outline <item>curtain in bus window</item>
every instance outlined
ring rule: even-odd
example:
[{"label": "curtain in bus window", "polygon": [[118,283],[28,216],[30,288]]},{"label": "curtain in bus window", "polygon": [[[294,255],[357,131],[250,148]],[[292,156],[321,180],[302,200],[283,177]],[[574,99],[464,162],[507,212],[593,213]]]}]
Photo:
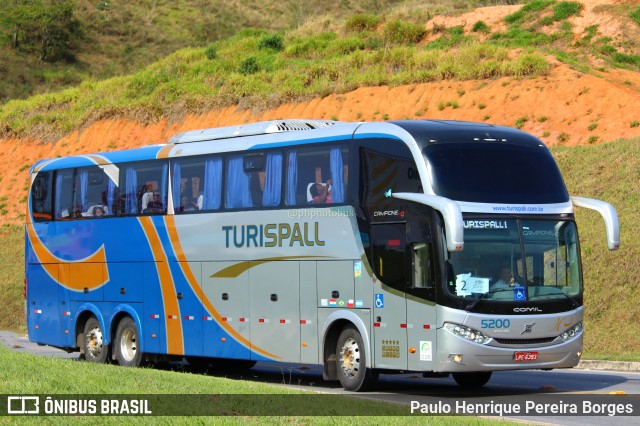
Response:
[{"label": "curtain in bus window", "polygon": [[210,210],[219,209],[221,202],[222,172],[222,158],[213,158],[205,161],[205,172],[203,198],[204,196],[203,205],[203,210]]},{"label": "curtain in bus window", "polygon": [[107,214],[114,214],[115,211],[114,206],[115,187],[116,188],[114,181],[109,178],[108,180],[107,197],[107,203],[109,211],[105,212]]},{"label": "curtain in bus window", "polygon": [[330,165],[332,180],[333,180],[331,198],[333,203],[340,203],[344,202],[344,164],[342,158],[342,152],[340,147],[332,147],[330,153]]},{"label": "curtain in bus window", "polygon": [[55,193],[55,217],[60,219],[62,211],[62,184],[63,180],[62,175],[59,171],[57,174],[56,172]]},{"label": "curtain in bus window", "polygon": [[297,151],[291,151],[288,155],[287,178],[287,190],[286,201],[287,205],[296,205],[297,179]]},{"label": "curtain in bus window", "polygon": [[250,189],[250,181],[249,177],[243,170],[243,156],[235,156],[230,159],[228,163],[228,171],[226,193],[226,202],[228,208],[238,208],[251,207],[253,206]]},{"label": "curtain in bus window", "polygon": [[172,180],[172,196],[174,208],[176,211],[181,205],[181,167],[180,162],[177,161],[173,163]]},{"label": "curtain in bus window", "polygon": [[126,214],[137,214],[137,195],[136,191],[137,187],[137,173],[135,167],[127,167],[126,172],[126,188],[125,211]]},{"label": "curtain in bus window", "polygon": [[80,203],[81,211],[85,211],[88,206],[86,205],[87,203],[88,178],[88,170],[84,169],[79,172],[80,194]]},{"label": "curtain in bus window", "polygon": [[168,173],[168,163],[165,162],[162,167],[161,188],[160,187],[161,199],[162,205],[166,212],[168,202],[167,199],[167,195]]},{"label": "curtain in bus window", "polygon": [[265,182],[262,200],[263,206],[275,206],[279,205],[281,197],[282,177],[282,153],[271,153],[267,155]]}]

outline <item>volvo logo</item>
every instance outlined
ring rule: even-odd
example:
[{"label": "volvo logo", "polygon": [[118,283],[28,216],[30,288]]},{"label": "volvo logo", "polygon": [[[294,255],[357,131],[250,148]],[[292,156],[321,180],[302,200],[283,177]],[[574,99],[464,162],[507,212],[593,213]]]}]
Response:
[{"label": "volvo logo", "polygon": [[513,308],[513,311],[518,313],[535,312],[544,312],[538,307],[516,307],[518,308]]},{"label": "volvo logo", "polygon": [[529,325],[525,325],[525,329],[519,334],[521,335],[525,333],[531,333],[532,331],[532,327],[536,324],[534,323],[533,323]]}]

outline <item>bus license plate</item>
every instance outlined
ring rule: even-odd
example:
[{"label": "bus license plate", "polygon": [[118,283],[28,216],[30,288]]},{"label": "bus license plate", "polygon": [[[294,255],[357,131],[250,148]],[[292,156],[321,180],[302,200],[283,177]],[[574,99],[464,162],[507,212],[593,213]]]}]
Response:
[{"label": "bus license plate", "polygon": [[516,352],[514,355],[514,361],[518,362],[527,361],[536,361],[538,358],[538,352]]}]

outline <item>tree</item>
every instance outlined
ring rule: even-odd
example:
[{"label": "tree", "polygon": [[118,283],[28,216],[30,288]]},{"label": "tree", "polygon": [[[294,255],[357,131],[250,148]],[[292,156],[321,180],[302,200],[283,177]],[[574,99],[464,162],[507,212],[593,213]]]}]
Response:
[{"label": "tree", "polygon": [[0,28],[4,28],[5,36],[9,36],[13,48],[27,53],[37,54],[41,61],[53,62],[71,54],[73,42],[82,36],[82,30],[79,22],[73,17],[73,10],[76,4],[76,0],[5,0],[0,6]]}]

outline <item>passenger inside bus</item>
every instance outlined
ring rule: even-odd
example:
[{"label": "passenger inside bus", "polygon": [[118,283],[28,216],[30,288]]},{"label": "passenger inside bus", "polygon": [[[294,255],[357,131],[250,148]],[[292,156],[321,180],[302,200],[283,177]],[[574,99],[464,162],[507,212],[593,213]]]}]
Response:
[{"label": "passenger inside bus", "polygon": [[308,201],[312,204],[319,204],[332,203],[331,191],[332,179],[328,179],[327,183],[313,183],[309,184],[308,189]]},{"label": "passenger inside bus", "polygon": [[154,191],[153,194],[153,199],[147,204],[147,208],[142,212],[146,213],[164,213],[164,207],[162,202],[161,199],[159,191]]},{"label": "passenger inside bus", "polygon": [[197,210],[195,206],[193,201],[186,195],[181,196],[181,204],[178,210],[180,212],[186,212],[195,211]]}]

